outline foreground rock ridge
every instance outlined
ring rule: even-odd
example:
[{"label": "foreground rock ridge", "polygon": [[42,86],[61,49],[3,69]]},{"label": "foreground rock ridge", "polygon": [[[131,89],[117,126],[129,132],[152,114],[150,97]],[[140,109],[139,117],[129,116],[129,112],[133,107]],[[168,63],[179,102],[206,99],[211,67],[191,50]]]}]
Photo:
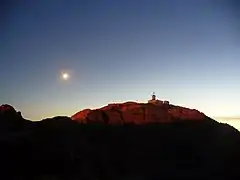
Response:
[{"label": "foreground rock ridge", "polygon": [[87,109],[76,114],[71,118],[59,116],[52,118],[43,119],[42,121],[35,122],[24,119],[19,111],[18,113],[11,105],[0,105],[0,179],[27,180],[75,180],[79,179],[84,180],[124,180],[128,179],[151,180],[162,179],[160,180],[185,179],[215,179],[219,180],[240,179],[239,171],[240,153],[240,133],[234,128],[226,124],[219,123],[208,117],[199,111],[172,105],[167,102],[164,103],[154,100],[149,103],[143,104],[141,103],[129,102],[118,104],[110,104],[104,107],[94,110]]},{"label": "foreground rock ridge", "polygon": [[97,122],[107,124],[120,124],[131,123],[135,124],[156,123],[166,123],[182,121],[198,121],[205,120],[206,116],[202,113],[195,109],[191,109],[179,106],[168,104],[136,103],[138,102],[126,102],[124,103],[117,103],[109,104],[101,108],[92,110],[90,109],[86,109],[76,113],[71,118],[76,121],[83,123]]}]

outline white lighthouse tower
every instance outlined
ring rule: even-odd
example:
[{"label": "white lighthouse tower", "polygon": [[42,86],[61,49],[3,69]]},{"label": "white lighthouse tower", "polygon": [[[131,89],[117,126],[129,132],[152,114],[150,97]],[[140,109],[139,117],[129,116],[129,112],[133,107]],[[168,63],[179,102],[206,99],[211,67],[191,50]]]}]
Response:
[{"label": "white lighthouse tower", "polygon": [[149,102],[147,103],[156,104],[154,105],[159,105],[163,104],[163,101],[157,99],[155,93],[156,92],[153,92],[152,97],[152,99],[147,101]]}]

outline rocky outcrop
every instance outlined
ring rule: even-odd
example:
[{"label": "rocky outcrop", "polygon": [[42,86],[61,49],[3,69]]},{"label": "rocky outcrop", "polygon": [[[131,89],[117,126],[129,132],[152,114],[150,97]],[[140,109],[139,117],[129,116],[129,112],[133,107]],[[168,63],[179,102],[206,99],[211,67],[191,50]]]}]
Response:
[{"label": "rocky outcrop", "polygon": [[108,104],[107,106],[97,109],[93,110],[87,109],[74,114],[71,118],[76,121],[83,123],[92,123],[94,122],[112,124],[126,124],[131,123],[135,124],[156,123],[172,122],[181,121],[197,121],[206,119],[206,116],[202,113],[196,110],[183,107],[165,104],[156,105],[148,103],[125,102],[127,103],[115,104]]},{"label": "rocky outcrop", "polygon": [[7,133],[13,131],[19,130],[24,124],[28,122],[28,121],[23,118],[21,114],[21,112],[17,112],[13,107],[7,104],[4,104],[0,106],[0,134]]}]

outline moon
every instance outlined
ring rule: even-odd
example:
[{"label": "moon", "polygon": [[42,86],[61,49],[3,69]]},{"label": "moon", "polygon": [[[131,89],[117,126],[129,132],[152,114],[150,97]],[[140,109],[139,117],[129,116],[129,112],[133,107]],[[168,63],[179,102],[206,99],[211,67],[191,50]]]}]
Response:
[{"label": "moon", "polygon": [[70,76],[69,75],[67,72],[63,72],[65,73],[62,73],[62,79],[64,80],[68,80]]}]

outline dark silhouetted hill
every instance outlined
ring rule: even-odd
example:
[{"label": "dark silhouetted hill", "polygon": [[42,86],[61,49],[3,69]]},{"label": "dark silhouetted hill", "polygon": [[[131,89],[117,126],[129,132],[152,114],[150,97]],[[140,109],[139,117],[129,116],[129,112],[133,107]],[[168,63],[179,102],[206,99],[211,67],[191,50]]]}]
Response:
[{"label": "dark silhouetted hill", "polygon": [[30,122],[31,121],[26,120],[22,117],[21,112],[17,112],[12,106],[5,104],[4,104],[0,106],[0,135],[3,134],[12,132],[16,132],[17,131],[24,127],[24,126]]},{"label": "dark silhouetted hill", "polygon": [[[170,179],[239,179],[239,165],[240,135],[238,131],[229,125],[219,123],[211,119],[204,115],[204,118],[183,120],[182,115],[180,117],[174,116],[174,120],[169,120],[165,123],[152,120],[147,123],[127,123],[108,123],[116,121],[110,118],[115,117],[106,113],[108,122],[91,119],[85,123],[80,123],[68,117],[57,117],[36,122],[27,121],[14,110],[7,114],[5,108],[0,115],[1,131],[5,125],[9,128],[0,135],[0,147],[1,179],[37,179],[41,180],[52,179],[110,180],[139,179],[143,180]],[[174,109],[173,112],[180,112],[190,115]],[[128,110],[122,114],[132,112]],[[12,122],[17,122],[14,127]],[[107,106],[101,109],[108,109]],[[141,115],[138,115],[140,120]]]}]

